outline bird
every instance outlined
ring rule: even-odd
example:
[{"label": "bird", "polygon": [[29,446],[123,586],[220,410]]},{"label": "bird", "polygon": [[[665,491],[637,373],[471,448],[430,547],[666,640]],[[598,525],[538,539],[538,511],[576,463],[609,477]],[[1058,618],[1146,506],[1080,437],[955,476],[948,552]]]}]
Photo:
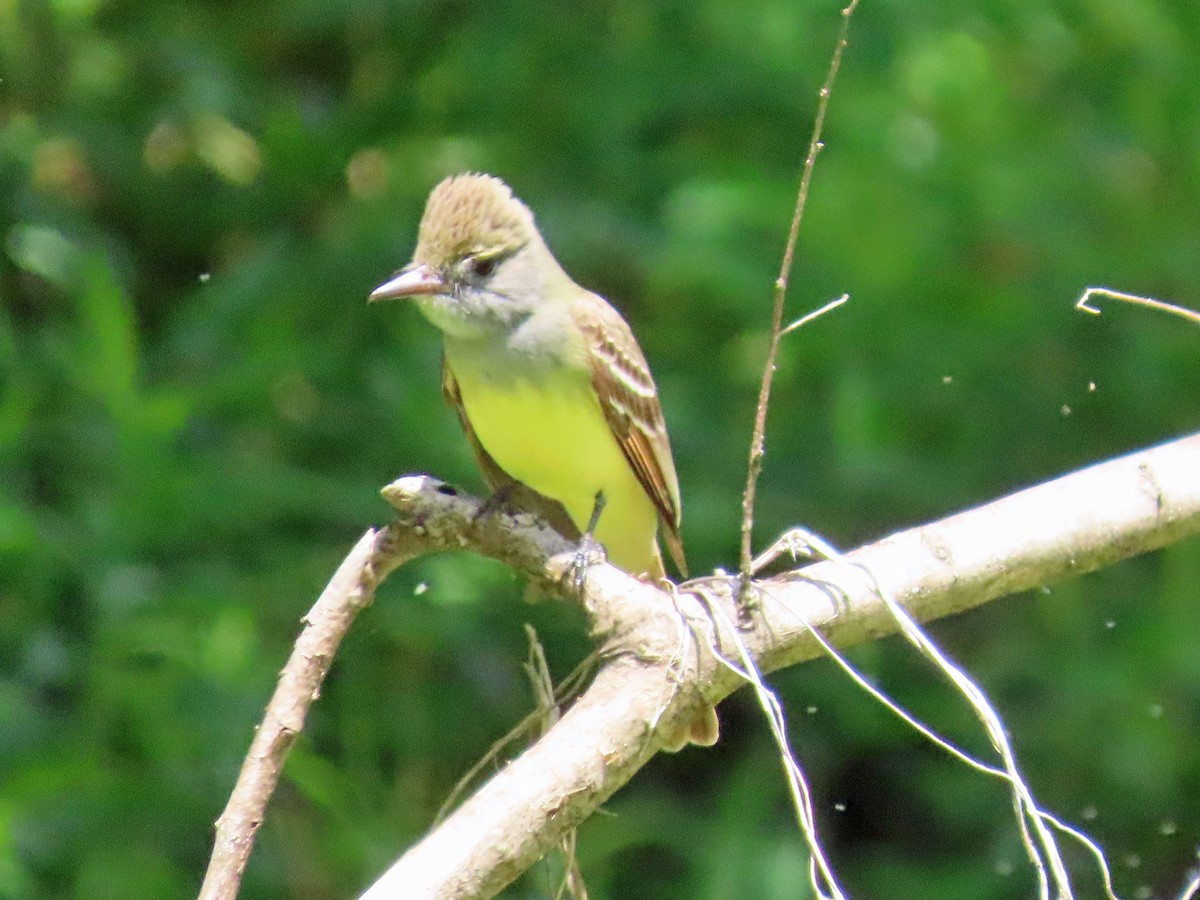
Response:
[{"label": "bird", "polygon": [[[680,490],[660,400],[647,361],[625,319],[604,298],[576,284],[557,261],[536,226],[532,212],[499,177],[468,172],[446,178],[433,188],[421,219],[412,261],[369,294],[371,302],[410,298],[443,337],[442,389],[455,412],[492,494],[536,512],[569,540],[600,543],[609,562],[633,575],[655,581],[667,578],[658,540],[660,535],[679,573],[688,574],[681,535]],[[713,744],[719,732],[715,712],[709,707],[676,743]]]}]

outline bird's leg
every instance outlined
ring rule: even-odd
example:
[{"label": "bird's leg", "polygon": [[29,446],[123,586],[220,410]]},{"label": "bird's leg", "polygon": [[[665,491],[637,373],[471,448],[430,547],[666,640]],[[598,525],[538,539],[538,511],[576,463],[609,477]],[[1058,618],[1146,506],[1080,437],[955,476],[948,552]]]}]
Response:
[{"label": "bird's leg", "polygon": [[604,547],[593,537],[599,518],[606,504],[606,498],[602,490],[596,493],[592,512],[587,527],[580,540],[572,560],[570,574],[578,591],[583,592],[586,580],[587,566],[605,561]]},{"label": "bird's leg", "polygon": [[593,510],[589,519],[588,525],[584,535],[584,540],[592,540],[600,516],[607,502],[603,491],[601,490],[595,494]]}]

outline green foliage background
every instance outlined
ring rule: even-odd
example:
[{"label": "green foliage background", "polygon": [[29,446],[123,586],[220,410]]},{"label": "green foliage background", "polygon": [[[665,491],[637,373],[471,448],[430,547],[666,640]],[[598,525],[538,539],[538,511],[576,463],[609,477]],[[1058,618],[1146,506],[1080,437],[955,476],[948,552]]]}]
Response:
[{"label": "green foliage background", "polygon": [[[740,491],[771,291],[819,87],[837,27],[837,4],[772,0],[573,4],[299,0],[293,4],[114,0],[7,0],[0,16],[0,897],[185,897],[198,889],[216,819],[303,613],[358,533],[389,515],[376,490],[399,472],[428,471],[479,490],[467,449],[437,391],[438,339],[411,308],[366,308],[367,291],[408,258],[425,194],[442,175],[471,168],[501,174],[531,206],[567,270],[625,311],[654,366],[674,438],[693,570],[734,563]],[[772,412],[757,541],[799,521],[847,546],[1197,427],[1199,334],[1179,320],[1113,307],[1097,320],[1071,309],[1083,286],[1100,283],[1200,307],[1200,8],[1191,0],[1053,0],[1044,3],[865,0],[836,90],[789,301],[796,316],[846,290],[852,303],[786,341]],[[497,564],[453,555],[397,572],[348,638],[271,806],[245,881],[246,898],[349,897],[422,832],[456,778],[530,707],[521,622],[534,622],[560,675],[587,649],[578,617],[560,604],[524,605],[519,582]],[[1109,851],[1122,895],[1173,896],[1194,864],[1200,824],[1200,654],[1196,648],[1200,543],[1194,542],[936,625],[935,632],[999,702],[1032,785],[1049,807],[1088,829]],[[823,834],[847,889],[856,897],[994,898],[1032,895],[1005,792],[924,745],[822,662],[779,674],[798,750],[812,776]],[[657,759],[581,831],[580,857],[594,897],[805,897],[805,861],[772,748],[749,696],[723,703],[721,745]],[[912,708],[981,753],[985,742],[960,703],[894,639],[855,651],[856,662]],[[543,864],[509,895],[551,896],[555,867]]]}]

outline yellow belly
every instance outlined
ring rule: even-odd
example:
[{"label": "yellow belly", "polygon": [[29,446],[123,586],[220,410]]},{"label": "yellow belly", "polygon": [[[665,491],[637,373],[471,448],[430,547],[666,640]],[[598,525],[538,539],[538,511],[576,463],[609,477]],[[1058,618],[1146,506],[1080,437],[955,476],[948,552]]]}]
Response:
[{"label": "yellow belly", "polygon": [[657,549],[657,512],[613,436],[587,377],[564,371],[554,377],[553,387],[527,380],[509,381],[501,387],[483,380],[457,378],[464,408],[480,443],[509,475],[544,495],[562,503],[580,531],[586,530],[598,491],[602,491],[607,501],[594,535],[605,547],[610,561],[634,574],[657,571],[660,565]]}]

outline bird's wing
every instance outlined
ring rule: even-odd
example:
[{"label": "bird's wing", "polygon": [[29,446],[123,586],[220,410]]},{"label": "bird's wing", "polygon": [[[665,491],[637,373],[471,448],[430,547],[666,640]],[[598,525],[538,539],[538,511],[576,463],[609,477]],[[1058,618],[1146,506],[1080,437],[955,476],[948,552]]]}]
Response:
[{"label": "bird's wing", "polygon": [[607,422],[622,451],[658,512],[665,543],[680,573],[686,577],[687,571],[680,533],[681,509],[678,483],[661,406],[649,367],[627,323],[607,302],[593,294],[585,294],[574,308],[574,318],[585,336],[593,387]]}]

